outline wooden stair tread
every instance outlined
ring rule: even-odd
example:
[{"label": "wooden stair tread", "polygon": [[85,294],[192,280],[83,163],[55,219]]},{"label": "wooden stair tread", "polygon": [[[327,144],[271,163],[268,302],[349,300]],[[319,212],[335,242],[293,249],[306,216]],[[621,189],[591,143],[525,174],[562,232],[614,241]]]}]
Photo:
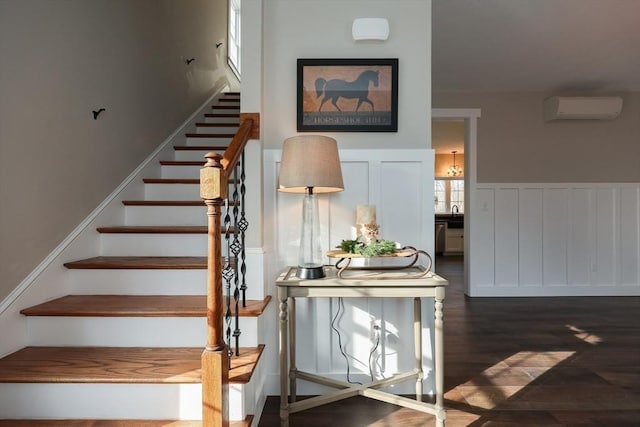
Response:
[{"label": "wooden stair tread", "polygon": [[64,266],[69,269],[207,269],[207,257],[187,256],[98,256],[90,258],[65,263]]},{"label": "wooden stair tread", "polygon": [[[189,206],[206,206],[203,200],[184,201],[152,200],[126,200],[122,202],[125,206],[176,206],[180,207]],[[233,206],[240,205],[239,201],[229,201],[227,202]]]},{"label": "wooden stair tread", "polygon": [[[201,358],[204,348],[196,347],[26,347],[1,359],[0,360],[0,382],[7,383],[95,383],[168,384],[201,383]],[[264,345],[256,347],[240,349],[240,356],[232,356],[229,377],[230,383],[245,384],[249,381],[263,351]]]},{"label": "wooden stair tread", "polygon": [[135,234],[207,234],[208,230],[207,226],[110,226],[108,227],[98,227],[97,230],[100,233],[112,233]]},{"label": "wooden stair tread", "polygon": [[[191,185],[196,184],[200,184],[200,178],[191,179],[193,178],[144,178],[143,181],[146,184],[189,184]],[[232,183],[238,181],[233,179],[228,179],[227,182]]]},{"label": "wooden stair tread", "polygon": [[204,117],[214,118],[218,117],[219,118],[229,118],[234,117],[232,118],[237,118],[241,117],[239,112],[237,113],[206,113],[205,112]]},{"label": "wooden stair tread", "polygon": [[[23,309],[20,313],[28,316],[107,317],[206,317],[206,295],[68,295],[29,308]],[[257,317],[261,315],[272,298],[268,296],[263,300],[247,300],[247,307],[239,307],[239,317]],[[235,314],[235,304],[232,303],[232,313]]]},{"label": "wooden stair tread", "polygon": [[197,178],[143,178],[143,182],[147,184],[199,184],[201,179]]},{"label": "wooden stair tread", "polygon": [[230,110],[239,110],[240,108],[240,106],[232,105],[214,105],[210,107],[215,110],[215,109]]},{"label": "wooden stair tread", "polygon": [[231,123],[214,123],[196,122],[196,127],[214,128],[221,127],[239,127],[238,123],[229,122]]},{"label": "wooden stair tread", "polygon": [[126,200],[121,203],[127,206],[205,206],[204,201],[202,200],[183,201],[181,200],[177,201],[163,200]]},{"label": "wooden stair tread", "polygon": [[186,133],[185,136],[191,138],[232,138],[236,135],[233,133]]},{"label": "wooden stair tread", "polygon": [[158,163],[163,166],[198,166],[203,167],[205,163],[205,161],[173,161],[163,160]]},{"label": "wooden stair tread", "polygon": [[225,146],[195,146],[177,145],[172,148],[177,151],[225,151],[227,147]]},{"label": "wooden stair tread", "polygon": [[[202,421],[174,420],[142,420],[138,419],[124,420],[104,419],[98,420],[78,419],[56,420],[45,420],[40,419],[36,420],[0,420],[0,427],[202,427]],[[250,427],[253,421],[254,415],[248,415],[243,421],[230,421],[229,427]]]}]

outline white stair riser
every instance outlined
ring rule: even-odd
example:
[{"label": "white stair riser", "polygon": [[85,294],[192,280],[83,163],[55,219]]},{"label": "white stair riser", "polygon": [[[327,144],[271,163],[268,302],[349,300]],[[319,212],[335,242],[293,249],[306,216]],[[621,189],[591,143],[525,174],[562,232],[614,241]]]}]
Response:
[{"label": "white stair riser", "polygon": [[[250,382],[246,384],[230,384],[230,394],[234,393],[244,398],[240,400],[245,406],[244,408],[239,406],[235,407],[230,404],[230,418],[237,419],[244,413],[251,413],[255,414],[256,409],[258,406],[258,400],[260,395],[264,396],[265,391],[264,390],[266,375],[266,354],[263,352],[261,359],[255,368]],[[267,350],[265,347],[265,353]]]},{"label": "white stair riser", "polygon": [[[136,226],[136,225],[155,226],[190,226],[195,225],[203,226],[207,224],[207,217],[206,215],[207,209],[203,202],[202,206],[125,206],[125,225]],[[191,200],[200,200],[199,196]]]},{"label": "white stair riser", "polygon": [[[186,201],[200,200],[200,184],[181,184],[159,183],[145,183],[145,200]],[[229,196],[233,193],[230,191]],[[231,182],[229,185],[233,185]]]},{"label": "white stair riser", "polygon": [[183,201],[200,200],[200,184],[152,184],[148,183],[144,184],[145,192],[145,200],[176,200]]},{"label": "white stair riser", "polygon": [[[207,244],[208,238],[207,234],[156,234],[150,233],[146,234],[126,233],[106,233],[101,235],[101,254],[105,256],[207,256]],[[229,252],[226,241],[223,241],[222,256],[227,256]],[[233,235],[230,240],[233,242]]]},{"label": "white stair riser", "polygon": [[231,137],[186,137],[186,146],[228,146],[233,138]]},{"label": "white stair riser", "polygon": [[194,295],[201,295],[206,294],[207,278],[207,273],[205,269],[186,270],[159,270],[117,269],[75,269],[69,271],[73,294],[96,294],[107,295],[111,294],[146,295],[179,295],[183,294]]},{"label": "white stair riser", "polygon": [[239,104],[235,105],[231,104],[221,104],[222,107],[236,107],[234,108],[222,108],[212,107],[210,111],[208,112],[215,114],[239,114],[240,112],[240,108]]},{"label": "white stair riser", "polygon": [[199,178],[200,170],[206,162],[202,158],[202,165],[198,166],[183,166],[165,165],[161,166],[161,178],[186,179],[194,179]]},{"label": "white stair riser", "polygon": [[[78,269],[69,271],[73,294],[130,295],[206,295],[207,273],[205,269],[199,270],[86,270]],[[251,266],[251,257],[247,255],[247,273],[246,282],[248,286],[246,293],[246,299],[260,300],[264,299],[265,293],[263,284],[264,279],[257,274]]]},{"label": "white stair riser", "polygon": [[208,236],[205,234],[135,234],[125,233],[123,234],[113,233],[102,234],[100,239],[101,247],[101,254],[105,256],[207,256],[207,242]]},{"label": "white stair riser", "polygon": [[[198,420],[202,419],[202,384],[74,384],[54,383],[42,384],[38,383],[18,384],[0,384],[0,414],[7,419],[161,419]],[[245,392],[246,385],[231,384],[229,388],[229,418],[234,421],[244,420],[247,415],[245,407],[250,407]]]},{"label": "white stair riser", "polygon": [[[180,161],[201,161],[205,162],[205,155],[210,151],[208,150],[176,150],[174,153],[175,160]],[[222,154],[224,151],[213,151]]]},{"label": "white stair riser", "polygon": [[[36,346],[105,346],[128,347],[204,347],[206,343],[206,317],[83,317],[45,316],[28,316],[29,345]],[[240,317],[240,324],[241,331],[240,342],[242,346],[254,347],[259,344],[257,336],[257,317]],[[235,319],[232,319],[232,332],[235,327]],[[233,338],[230,345],[235,345]]]},{"label": "white stair riser", "polygon": [[205,126],[196,126],[196,133],[206,134],[209,133],[226,133],[224,134],[230,133],[235,134],[238,129],[238,125],[232,125],[228,126],[217,126],[213,127]]},{"label": "white stair riser", "polygon": [[204,122],[205,123],[234,123],[239,125],[239,118],[237,117],[205,117]]}]

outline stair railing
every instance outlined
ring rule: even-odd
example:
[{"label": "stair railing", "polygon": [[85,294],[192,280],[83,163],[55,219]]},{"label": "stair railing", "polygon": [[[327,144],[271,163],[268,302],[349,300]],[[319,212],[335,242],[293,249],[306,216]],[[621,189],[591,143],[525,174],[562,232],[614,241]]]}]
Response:
[{"label": "stair railing", "polygon": [[[244,166],[243,152],[249,139],[259,139],[259,114],[255,113],[240,114],[240,127],[222,156],[217,153],[209,153],[205,155],[206,162],[200,173],[200,195],[207,207],[208,245],[207,294],[207,342],[201,358],[202,386],[203,426],[229,426],[228,413],[228,396],[230,353],[224,338],[224,317],[225,305],[230,309],[230,301],[225,304],[223,293],[223,278],[222,241],[221,208],[228,199],[228,185],[230,176],[241,159]],[[235,296],[235,313],[239,314],[238,302],[239,297]],[[239,230],[239,220],[234,229]],[[244,244],[244,232],[240,237]],[[226,264],[232,254],[228,253]]]},{"label": "stair railing", "polygon": [[[240,197],[240,188],[245,186],[244,180],[245,170],[244,151],[240,161],[233,171],[233,180],[229,182],[232,189],[232,194],[227,200],[223,226],[224,238],[226,246],[226,254],[223,271],[223,278],[225,282],[226,310],[224,315],[226,327],[225,333],[230,355],[240,355],[240,348],[239,343],[241,332],[239,323],[241,298],[242,292],[242,307],[246,307],[245,291],[240,286],[241,277],[246,290],[246,250],[244,241],[245,233],[248,227],[244,206],[245,200]],[[232,335],[235,341],[234,350],[231,349]]]}]

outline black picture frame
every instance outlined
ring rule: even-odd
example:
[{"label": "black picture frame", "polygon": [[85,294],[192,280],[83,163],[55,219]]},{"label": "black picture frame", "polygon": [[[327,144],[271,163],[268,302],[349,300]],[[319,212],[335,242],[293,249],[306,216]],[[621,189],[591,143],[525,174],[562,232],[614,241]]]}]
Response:
[{"label": "black picture frame", "polygon": [[398,58],[372,59],[313,59],[299,58],[297,62],[297,130],[302,132],[309,131],[372,132],[397,132],[398,104]]}]

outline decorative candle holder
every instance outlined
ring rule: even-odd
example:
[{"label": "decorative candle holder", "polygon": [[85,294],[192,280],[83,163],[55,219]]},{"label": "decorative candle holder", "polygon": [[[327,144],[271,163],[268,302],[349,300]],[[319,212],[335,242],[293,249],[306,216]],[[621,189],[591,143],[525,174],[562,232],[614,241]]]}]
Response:
[{"label": "decorative candle holder", "polygon": [[359,204],[356,208],[356,228],[357,240],[366,244],[378,241],[380,228],[376,221],[376,205],[369,205]]}]

